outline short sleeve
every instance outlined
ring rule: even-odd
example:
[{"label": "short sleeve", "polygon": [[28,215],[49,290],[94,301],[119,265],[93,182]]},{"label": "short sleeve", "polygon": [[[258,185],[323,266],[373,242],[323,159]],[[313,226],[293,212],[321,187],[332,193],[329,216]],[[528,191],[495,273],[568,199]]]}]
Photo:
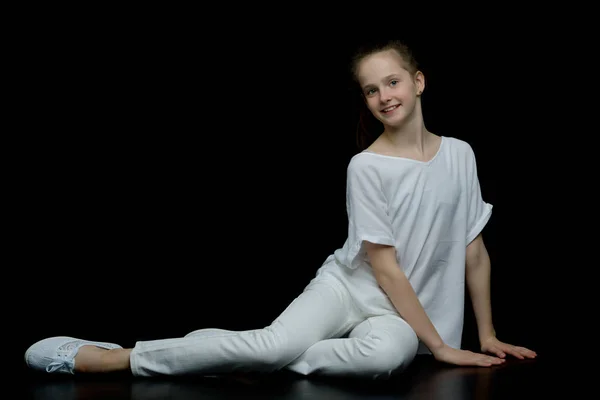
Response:
[{"label": "short sleeve", "polygon": [[493,206],[483,200],[478,174],[476,158],[472,148],[468,145],[466,154],[467,162],[467,189],[466,193],[467,199],[467,233],[466,242],[468,246],[479,234],[487,224],[491,216]]},{"label": "short sleeve", "polygon": [[393,246],[395,242],[388,212],[388,204],[383,192],[381,179],[375,167],[369,164],[360,158],[354,158],[350,163],[347,170],[346,202],[348,217],[348,235],[345,264],[352,269],[357,268],[361,261],[365,259],[366,253],[363,245],[364,241],[380,244]]}]

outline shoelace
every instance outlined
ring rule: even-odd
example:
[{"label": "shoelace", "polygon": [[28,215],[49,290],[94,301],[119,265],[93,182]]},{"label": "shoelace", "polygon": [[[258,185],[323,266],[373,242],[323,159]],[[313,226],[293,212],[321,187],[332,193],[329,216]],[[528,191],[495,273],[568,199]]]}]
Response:
[{"label": "shoelace", "polygon": [[64,360],[51,362],[46,368],[46,372],[50,373],[66,368],[66,370],[72,373],[74,366],[74,359],[70,358]]},{"label": "shoelace", "polygon": [[46,367],[46,371],[50,373],[61,370],[64,370],[68,372],[73,373],[74,367],[74,351],[83,343],[80,341],[74,341],[61,346],[58,351],[58,357],[62,360],[53,361]]}]

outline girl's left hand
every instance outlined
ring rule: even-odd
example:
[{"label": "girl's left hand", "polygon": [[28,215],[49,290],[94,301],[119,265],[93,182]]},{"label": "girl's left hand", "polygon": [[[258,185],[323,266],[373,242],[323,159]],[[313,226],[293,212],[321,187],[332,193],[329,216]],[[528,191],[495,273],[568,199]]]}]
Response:
[{"label": "girl's left hand", "polygon": [[481,342],[481,348],[482,352],[486,352],[494,354],[501,358],[505,358],[507,354],[511,355],[519,359],[531,358],[535,358],[537,355],[537,353],[529,349],[523,347],[511,345],[500,341],[494,336],[493,336]]}]

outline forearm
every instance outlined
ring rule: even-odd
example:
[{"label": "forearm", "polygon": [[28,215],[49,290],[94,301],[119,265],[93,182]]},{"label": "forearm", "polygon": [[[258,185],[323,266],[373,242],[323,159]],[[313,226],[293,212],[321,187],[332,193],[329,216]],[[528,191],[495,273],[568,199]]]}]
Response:
[{"label": "forearm", "polygon": [[432,352],[443,347],[444,343],[425,311],[408,279],[398,266],[395,268],[388,268],[385,272],[375,273],[376,279],[402,317],[413,329],[417,335]]},{"label": "forearm", "polygon": [[495,333],[492,320],[490,284],[491,272],[491,265],[489,256],[485,248],[480,253],[476,260],[467,265],[467,269],[466,280],[477,324],[478,333],[480,340],[496,334]]}]

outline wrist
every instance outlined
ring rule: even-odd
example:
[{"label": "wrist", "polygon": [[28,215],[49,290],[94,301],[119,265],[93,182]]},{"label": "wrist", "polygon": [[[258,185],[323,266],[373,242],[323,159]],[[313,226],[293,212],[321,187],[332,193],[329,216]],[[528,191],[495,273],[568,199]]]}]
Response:
[{"label": "wrist", "polygon": [[448,346],[444,343],[440,338],[440,340],[427,344],[428,349],[432,352],[431,353],[435,355],[438,352]]},{"label": "wrist", "polygon": [[479,338],[480,342],[483,342],[488,339],[496,336],[496,333],[494,329],[490,327],[491,328],[481,329],[479,331]]}]

